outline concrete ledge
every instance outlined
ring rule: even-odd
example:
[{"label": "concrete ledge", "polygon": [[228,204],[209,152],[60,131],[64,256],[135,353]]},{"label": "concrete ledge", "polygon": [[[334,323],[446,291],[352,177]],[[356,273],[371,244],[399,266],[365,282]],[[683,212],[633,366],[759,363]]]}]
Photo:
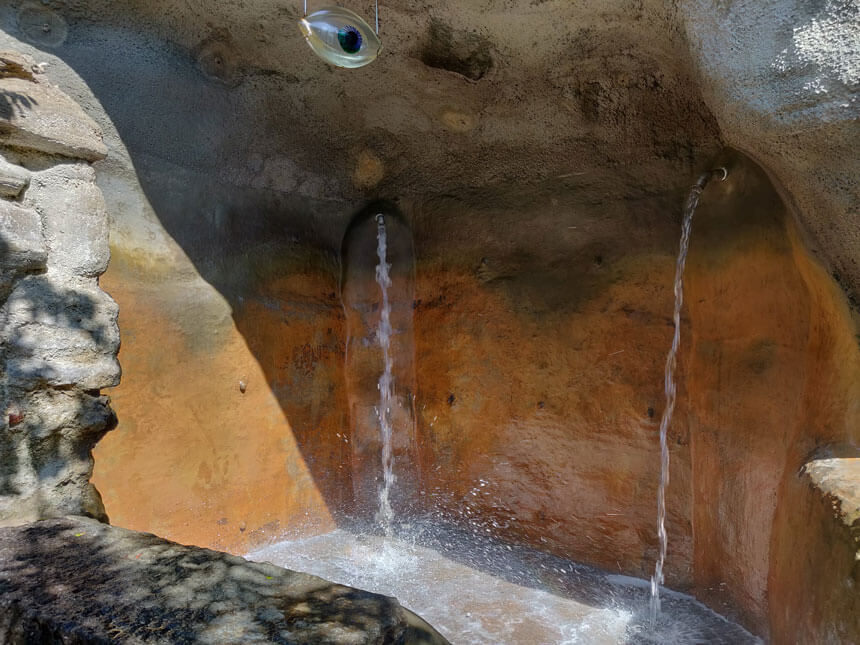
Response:
[{"label": "concrete ledge", "polygon": [[856,543],[858,555],[860,561],[860,458],[829,458],[810,461],[804,467],[804,472],[815,488],[831,502],[835,516],[841,520],[851,530]]},{"label": "concrete ledge", "polygon": [[28,57],[12,52],[0,52],[0,141],[6,145],[39,151],[43,153],[93,161],[103,159],[107,154],[107,149],[102,140],[100,128],[74,101],[57,88],[47,83],[29,71],[35,66],[35,62]]},{"label": "concrete ledge", "polygon": [[40,217],[36,211],[5,200],[0,200],[0,270],[7,271],[19,271],[24,272],[42,270],[46,267],[47,257],[47,248],[43,235]]},{"label": "concrete ledge", "polygon": [[85,518],[69,517],[0,530],[0,643],[205,643],[209,644],[258,643],[358,644],[362,643],[443,644],[448,642],[417,616],[400,606],[395,599],[332,583],[322,579],[206,549],[179,545],[151,535],[109,526]]}]

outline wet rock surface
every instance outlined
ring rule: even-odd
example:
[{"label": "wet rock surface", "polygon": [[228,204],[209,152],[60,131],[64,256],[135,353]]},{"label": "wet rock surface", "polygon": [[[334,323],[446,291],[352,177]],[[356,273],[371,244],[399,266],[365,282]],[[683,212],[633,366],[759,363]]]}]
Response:
[{"label": "wet rock surface", "polygon": [[178,545],[152,535],[111,527],[83,518],[61,518],[13,528],[0,529],[0,640],[10,644],[193,643],[226,644],[238,643],[443,645],[447,642],[428,625],[391,598],[328,582],[321,578],[201,548]]}]

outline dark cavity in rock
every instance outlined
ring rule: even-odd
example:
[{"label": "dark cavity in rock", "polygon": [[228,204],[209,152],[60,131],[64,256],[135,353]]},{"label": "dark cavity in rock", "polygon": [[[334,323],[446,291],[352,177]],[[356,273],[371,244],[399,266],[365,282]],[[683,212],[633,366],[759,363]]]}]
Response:
[{"label": "dark cavity in rock", "polygon": [[420,60],[428,66],[453,72],[473,81],[479,80],[486,75],[493,66],[493,61],[490,51],[490,41],[472,32],[455,32],[447,25],[437,20],[432,20],[430,26],[428,38],[420,53]]}]

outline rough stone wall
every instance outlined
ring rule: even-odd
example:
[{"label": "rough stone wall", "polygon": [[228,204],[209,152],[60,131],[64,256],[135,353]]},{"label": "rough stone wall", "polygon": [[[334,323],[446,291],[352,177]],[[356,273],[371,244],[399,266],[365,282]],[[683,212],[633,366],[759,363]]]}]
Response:
[{"label": "rough stone wall", "polygon": [[[551,195],[511,193],[495,202],[438,198],[416,206],[414,214],[417,258],[415,326],[419,432],[425,453],[425,484],[452,522],[475,522],[484,531],[597,564],[612,571],[648,577],[656,555],[655,503],[660,464],[654,449],[662,406],[662,368],[671,339],[672,273],[678,226],[663,214],[674,205],[655,198],[587,205],[580,203],[583,188],[561,186]],[[689,436],[683,424],[673,427],[669,525],[672,545],[667,573],[672,586],[689,587],[692,580]],[[434,231],[459,231],[455,239]]]},{"label": "rough stone wall", "polygon": [[115,424],[115,417],[100,389],[117,385],[121,374],[116,356],[119,345],[116,303],[99,288],[98,276],[104,272],[109,260],[107,212],[90,163],[106,155],[98,127],[71,99],[46,80],[33,60],[13,53],[0,53],[0,300],[0,363],[3,372],[0,381],[0,524],[14,524],[57,515],[82,514],[107,520],[100,496],[89,481],[93,465],[91,446]]},{"label": "rough stone wall", "polygon": [[[586,2],[573,3],[437,2],[419,8],[395,1],[384,8],[385,54],[370,67],[346,73],[324,67],[292,31],[299,4],[197,0],[64,1],[43,7],[24,0],[0,6],[1,39],[32,52],[101,125],[111,152],[97,178],[110,205],[113,263],[105,279],[122,306],[126,379],[114,396],[124,421],[99,455],[100,476],[121,523],[179,539],[239,550],[286,531],[309,515],[325,528],[351,498],[349,417],[343,375],[345,324],[338,297],[338,249],[349,220],[370,199],[399,196],[416,236],[416,340],[419,392],[416,408],[428,490],[448,502],[450,516],[482,516],[492,532],[624,571],[647,574],[655,552],[656,439],[680,205],[692,178],[727,141],[749,152],[777,180],[764,206],[752,189],[749,202],[724,194],[714,207],[736,226],[694,226],[687,316],[681,403],[672,437],[669,577],[764,631],[768,620],[790,634],[790,619],[777,616],[780,595],[795,581],[791,559],[798,491],[795,473],[815,446],[845,440],[857,427],[856,323],[832,279],[850,296],[857,283],[856,75],[852,2]],[[808,258],[798,238],[808,236],[827,273]],[[795,205],[799,236],[782,218]],[[712,246],[724,257],[695,260]]]},{"label": "rough stone wall", "polygon": [[679,18],[689,41],[694,73],[705,101],[717,120],[726,143],[750,155],[776,178],[780,191],[799,219],[812,251],[848,295],[856,312],[860,310],[860,154],[860,129],[856,126],[860,110],[860,7],[854,0],[773,0],[766,2],[746,2],[735,0],[685,0],[679,3]]},{"label": "rough stone wall", "polygon": [[[860,348],[848,304],[838,286],[809,252],[798,233],[790,211],[763,170],[747,158],[738,155],[729,161],[730,179],[709,186],[696,215],[687,270],[686,300],[690,324],[683,369],[687,409],[678,420],[689,428],[691,458],[694,589],[706,602],[727,612],[737,611],[741,620],[761,635],[783,635],[792,628],[782,606],[801,582],[799,561],[825,553],[838,561],[846,555],[832,548],[826,533],[801,510],[810,508],[808,495],[798,473],[814,452],[857,453],[860,437]],[[841,577],[828,575],[828,567],[804,591],[816,599],[842,593],[846,599],[857,596]],[[826,631],[828,617],[811,620]]]},{"label": "rough stone wall", "polygon": [[770,601],[771,638],[773,643],[856,643],[860,629],[860,457],[834,458],[834,454],[856,454],[845,449],[844,445],[817,450],[817,458],[805,464],[800,473],[792,473],[786,479],[771,548]]}]

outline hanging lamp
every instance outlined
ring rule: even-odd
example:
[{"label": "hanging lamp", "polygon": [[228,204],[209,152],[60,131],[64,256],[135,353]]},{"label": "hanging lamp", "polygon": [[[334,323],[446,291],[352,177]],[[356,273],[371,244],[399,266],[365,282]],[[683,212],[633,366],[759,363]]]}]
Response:
[{"label": "hanging lamp", "polygon": [[309,46],[320,58],[333,65],[346,68],[357,68],[368,64],[377,58],[382,48],[378,35],[379,27],[378,0],[375,4],[376,24],[376,31],[354,12],[342,7],[331,7],[319,9],[311,14],[307,15],[307,0],[304,0],[304,14],[299,23],[300,30]]}]

